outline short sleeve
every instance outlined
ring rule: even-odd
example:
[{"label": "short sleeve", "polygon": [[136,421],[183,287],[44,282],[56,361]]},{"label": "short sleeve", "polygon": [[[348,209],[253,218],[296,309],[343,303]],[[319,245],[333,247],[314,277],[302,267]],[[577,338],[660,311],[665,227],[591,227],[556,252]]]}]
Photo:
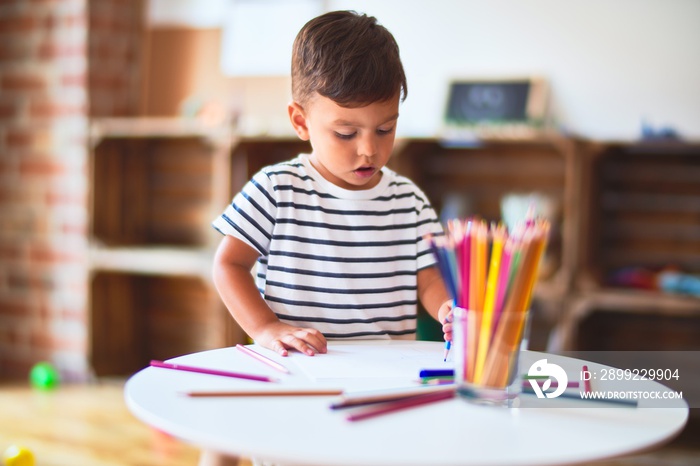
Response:
[{"label": "short sleeve", "polygon": [[212,222],[212,226],[222,234],[235,237],[243,241],[258,251],[261,255],[267,256],[274,227],[277,207],[273,182],[264,169],[254,176],[233,199],[231,203],[220,216]]}]

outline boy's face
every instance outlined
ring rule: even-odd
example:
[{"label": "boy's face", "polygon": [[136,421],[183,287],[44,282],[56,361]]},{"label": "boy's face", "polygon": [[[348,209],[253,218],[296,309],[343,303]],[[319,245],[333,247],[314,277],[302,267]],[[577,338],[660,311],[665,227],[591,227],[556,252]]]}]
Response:
[{"label": "boy's face", "polygon": [[289,104],[289,115],[295,130],[301,139],[310,141],[313,151],[310,158],[312,164],[324,178],[342,188],[353,190],[370,189],[377,185],[381,177],[380,169],[387,164],[392,152],[398,115],[399,96],[384,102],[376,102],[362,107],[350,108],[340,106],[330,99],[316,94],[303,108],[297,103]]}]

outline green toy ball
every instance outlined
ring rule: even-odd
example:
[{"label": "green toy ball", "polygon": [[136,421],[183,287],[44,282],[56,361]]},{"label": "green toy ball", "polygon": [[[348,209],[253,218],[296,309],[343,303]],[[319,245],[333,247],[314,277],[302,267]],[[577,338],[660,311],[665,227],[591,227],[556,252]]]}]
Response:
[{"label": "green toy ball", "polygon": [[39,362],[32,367],[30,374],[30,382],[33,387],[42,390],[50,390],[56,387],[59,382],[59,376],[57,371],[53,365],[47,362]]},{"label": "green toy ball", "polygon": [[33,453],[26,447],[16,445],[12,445],[6,449],[3,456],[4,464],[6,466],[35,466],[35,461]]}]

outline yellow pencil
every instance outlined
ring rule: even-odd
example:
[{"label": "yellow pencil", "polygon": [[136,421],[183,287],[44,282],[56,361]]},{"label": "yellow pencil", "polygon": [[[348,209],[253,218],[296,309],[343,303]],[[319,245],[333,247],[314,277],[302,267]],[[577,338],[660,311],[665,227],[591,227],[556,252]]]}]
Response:
[{"label": "yellow pencil", "polygon": [[507,234],[502,224],[493,230],[493,241],[484,302],[484,309],[479,336],[479,340],[474,378],[475,382],[480,384],[487,352],[490,345],[492,329],[493,316],[496,298],[496,291],[499,274],[504,241]]},{"label": "yellow pencil", "polygon": [[488,228],[486,223],[483,220],[479,225],[477,231],[477,292],[476,303],[478,311],[483,311],[486,281],[488,246]]}]

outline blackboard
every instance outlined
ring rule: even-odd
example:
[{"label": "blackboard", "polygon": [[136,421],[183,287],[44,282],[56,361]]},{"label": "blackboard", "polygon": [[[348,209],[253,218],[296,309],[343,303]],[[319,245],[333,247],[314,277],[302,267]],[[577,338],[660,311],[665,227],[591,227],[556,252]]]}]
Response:
[{"label": "blackboard", "polygon": [[453,82],[450,88],[447,106],[446,121],[453,124],[461,124],[530,122],[534,117],[528,114],[529,102],[531,97],[532,85],[530,79],[520,81],[483,81]]}]

